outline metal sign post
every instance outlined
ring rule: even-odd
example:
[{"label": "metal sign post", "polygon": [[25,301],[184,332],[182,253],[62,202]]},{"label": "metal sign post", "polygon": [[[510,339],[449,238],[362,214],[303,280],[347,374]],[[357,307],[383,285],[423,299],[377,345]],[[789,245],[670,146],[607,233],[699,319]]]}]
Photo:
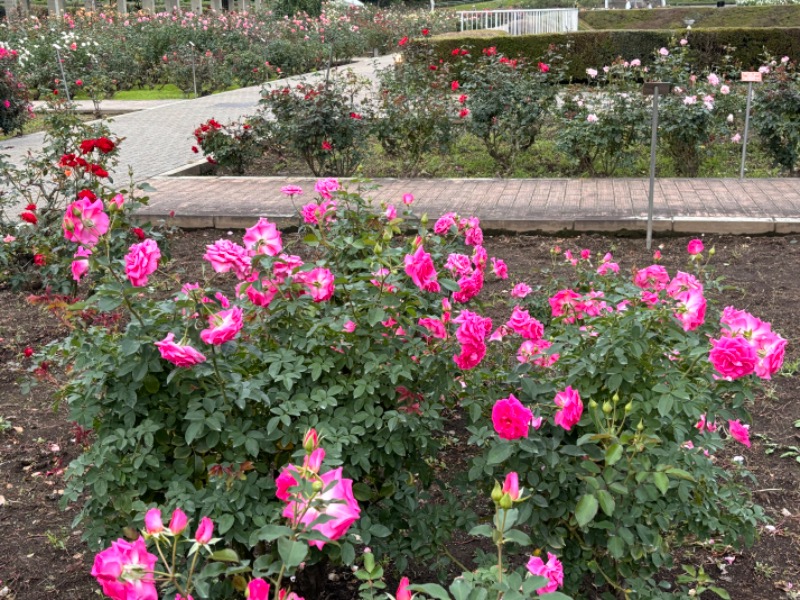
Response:
[{"label": "metal sign post", "polygon": [[741,72],[741,81],[748,83],[748,87],[746,107],[744,136],[742,142],[742,154],[740,172],[740,179],[744,179],[746,155],[747,146],[749,131],[749,123],[752,98],[753,82],[762,82],[762,74],[759,72]]},{"label": "metal sign post", "polygon": [[197,98],[198,96],[197,91],[196,68],[196,48],[195,44],[191,41],[189,41],[188,44],[191,49],[192,61],[193,86],[194,93],[194,97]]},{"label": "metal sign post", "polygon": [[658,99],[660,94],[667,94],[671,92],[672,84],[667,82],[646,82],[643,87],[643,95],[653,95],[651,142],[650,172],[646,244],[647,251],[651,249],[652,241],[652,228],[654,201],[654,188],[656,164],[657,133],[658,123]]}]

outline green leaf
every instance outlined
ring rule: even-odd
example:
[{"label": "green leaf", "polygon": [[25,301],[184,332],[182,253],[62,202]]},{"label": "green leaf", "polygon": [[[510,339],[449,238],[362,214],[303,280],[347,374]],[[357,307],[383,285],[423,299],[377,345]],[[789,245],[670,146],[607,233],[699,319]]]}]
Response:
[{"label": "green leaf", "polygon": [[730,596],[728,592],[724,589],[716,586],[709,586],[708,589],[724,600],[730,600]]},{"label": "green leaf", "polygon": [[288,569],[296,567],[305,559],[308,553],[308,544],[300,541],[295,541],[285,538],[280,538],[277,543],[279,554],[283,562]]},{"label": "green leaf", "polygon": [[579,501],[575,510],[575,516],[579,526],[584,527],[593,520],[598,510],[598,501],[592,494],[585,494]]},{"label": "green leaf", "polygon": [[384,538],[389,536],[391,532],[388,527],[378,523],[374,523],[369,529],[370,533],[374,536],[380,538]]},{"label": "green leaf", "polygon": [[436,600],[450,600],[450,596],[446,590],[441,586],[437,584],[423,584],[421,585],[413,585],[409,586],[408,590],[422,592]]},{"label": "green leaf", "polygon": [[507,443],[500,443],[493,446],[490,450],[487,457],[487,464],[490,465],[500,464],[509,458],[512,454],[514,450],[514,446]]},{"label": "green leaf", "polygon": [[477,536],[491,538],[493,533],[493,529],[489,524],[484,524],[473,527],[469,532],[469,535],[472,536],[479,537]]},{"label": "green leaf", "polygon": [[505,540],[518,544],[521,546],[528,546],[532,545],[531,539],[528,535],[521,531],[516,529],[512,529],[505,532],[504,535]]},{"label": "green leaf", "polygon": [[215,561],[236,563],[240,562],[238,556],[233,549],[226,548],[221,550],[216,551],[209,556],[210,560]]},{"label": "green leaf", "polygon": [[666,474],[661,472],[657,472],[653,473],[653,482],[662,494],[666,494],[669,488],[669,480]]},{"label": "green leaf", "polygon": [[609,537],[607,545],[609,552],[613,558],[618,559],[622,558],[624,554],[625,543],[619,536]]},{"label": "green leaf", "polygon": [[544,594],[537,597],[541,600],[572,600],[572,598],[560,592],[550,592],[552,593]]},{"label": "green leaf", "polygon": [[367,321],[370,326],[374,326],[378,323],[386,319],[386,315],[385,311],[381,308],[377,307],[372,307],[368,312],[367,317]]},{"label": "green leaf", "polygon": [[611,466],[618,462],[622,458],[623,454],[623,448],[619,443],[614,443],[609,446],[606,451],[605,456],[605,462],[607,466]]},{"label": "green leaf", "polygon": [[670,468],[665,471],[668,475],[671,475],[679,479],[695,482],[695,478],[688,472],[682,469],[676,468]]},{"label": "green leaf", "polygon": [[600,506],[604,513],[608,516],[613,516],[615,508],[615,501],[613,496],[607,491],[602,489],[597,491],[597,495]]},{"label": "green leaf", "polygon": [[341,546],[341,558],[342,562],[346,565],[350,565],[354,563],[355,559],[355,549],[353,545],[348,542],[344,542]]},{"label": "green leaf", "polygon": [[222,535],[229,531],[234,524],[235,518],[233,514],[228,513],[222,515],[218,520],[218,527],[217,531]]}]

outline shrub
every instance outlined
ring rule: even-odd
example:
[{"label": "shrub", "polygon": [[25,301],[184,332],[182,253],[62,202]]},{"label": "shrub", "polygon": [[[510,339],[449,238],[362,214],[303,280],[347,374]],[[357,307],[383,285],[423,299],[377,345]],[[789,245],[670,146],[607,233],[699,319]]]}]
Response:
[{"label": "shrub", "polygon": [[512,58],[497,53],[496,49],[489,47],[475,61],[463,51],[458,53],[464,62],[460,70],[465,98],[465,107],[459,115],[466,118],[466,128],[482,140],[490,156],[494,159],[501,171],[506,173],[512,171],[518,155],[532,146],[541,129],[545,117],[552,109],[555,100],[556,86],[560,71],[560,57],[553,52],[548,53],[538,60],[527,60]]},{"label": "shrub", "polygon": [[414,177],[419,174],[420,161],[426,152],[447,152],[456,134],[452,121],[455,116],[454,103],[451,97],[458,88],[458,83],[451,78],[447,66],[432,70],[430,52],[423,51],[423,55],[411,57],[407,54],[407,60],[396,66],[392,66],[379,73],[380,87],[377,93],[377,117],[373,123],[373,132],[387,154],[402,159],[402,175]]},{"label": "shrub", "polygon": [[193,46],[179,45],[163,56],[163,67],[166,72],[166,79],[174,84],[187,96],[196,92],[198,96],[204,96],[215,92],[224,90],[232,84],[232,74],[224,62],[224,57],[220,51],[216,53],[211,50],[199,51]]},{"label": "shrub", "polygon": [[[243,174],[248,166],[263,154],[263,143],[259,136],[259,132],[247,119],[223,125],[212,118],[195,129],[194,136],[197,144],[207,158],[210,163],[219,165],[223,169],[238,174]],[[197,151],[198,147],[192,149]]]},{"label": "shrub", "polygon": [[762,70],[767,72],[763,86],[758,86],[755,91],[752,116],[754,128],[758,133],[762,145],[774,161],[785,172],[791,175],[800,174],[800,73],[797,68],[797,63],[783,56],[779,61],[768,59]]},{"label": "shrub", "polygon": [[17,132],[21,133],[24,125],[32,115],[26,85],[20,81],[15,74],[18,54],[15,50],[11,50],[0,44],[0,131],[6,134]]},{"label": "shrub", "polygon": [[282,136],[290,147],[300,155],[315,175],[350,176],[360,163],[369,131],[368,121],[371,116],[366,110],[370,110],[356,102],[358,95],[363,93],[368,83],[358,79],[351,71],[344,75],[332,74],[330,80],[315,85],[299,84],[294,90],[291,86],[271,90],[261,101],[262,109],[274,116]]}]

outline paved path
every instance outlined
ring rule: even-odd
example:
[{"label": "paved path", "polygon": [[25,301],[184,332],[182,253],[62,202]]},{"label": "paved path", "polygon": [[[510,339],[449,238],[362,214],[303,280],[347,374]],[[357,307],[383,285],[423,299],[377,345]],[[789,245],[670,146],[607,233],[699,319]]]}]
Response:
[{"label": "paved path", "polygon": [[[192,100],[155,101],[136,105],[140,110],[115,117],[111,125],[112,133],[127,139],[121,148],[121,163],[115,174],[118,182],[126,181],[129,164],[137,181],[147,180],[156,189],[142,218],[153,220],[165,219],[175,226],[232,228],[250,226],[257,216],[267,216],[289,225],[297,222],[291,203],[279,190],[291,182],[308,190],[303,201],[312,199],[313,179],[295,178],[168,177],[164,175],[196,162],[199,157],[191,152],[193,128],[211,117],[227,122],[256,111],[261,87],[250,87]],[[403,193],[412,192],[417,199],[414,205],[416,214],[428,213],[432,219],[447,211],[480,216],[487,229],[511,231],[643,231],[646,225],[647,179],[539,179],[519,180],[497,179],[448,180],[422,179],[376,179],[381,188],[369,194],[377,200],[399,203]],[[800,233],[800,178],[739,180],[733,179],[659,179],[655,195],[655,231],[683,233]],[[0,151],[19,161],[29,149],[41,147],[42,133],[0,142]],[[374,80],[375,70],[391,64],[391,55],[374,59],[361,59],[345,67]],[[325,76],[320,73],[309,76],[288,78],[271,83],[276,86]],[[106,108],[129,109],[131,103],[103,103]]]},{"label": "paved path", "polygon": [[[368,197],[400,205],[403,193],[413,193],[416,199],[413,205],[416,215],[426,213],[433,219],[448,211],[480,217],[486,229],[518,232],[597,231],[646,230],[648,179],[392,179],[372,180],[381,188],[368,192]],[[763,234],[770,233],[800,233],[800,178],[749,179],[658,179],[655,195],[654,232]],[[277,177],[156,177],[148,182],[157,190],[150,194],[151,203],[142,216],[154,222],[162,219],[179,227],[214,227],[225,229],[251,226],[260,215],[287,225],[298,223],[291,202],[279,189],[288,184],[300,185],[307,192],[296,201],[298,205],[314,200],[314,179]],[[360,184],[350,181],[347,186],[355,188]]]}]

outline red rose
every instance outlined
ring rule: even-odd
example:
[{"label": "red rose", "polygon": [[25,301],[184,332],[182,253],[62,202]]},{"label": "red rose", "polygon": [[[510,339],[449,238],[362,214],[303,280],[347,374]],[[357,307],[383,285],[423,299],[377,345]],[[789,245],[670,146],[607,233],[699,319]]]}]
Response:
[{"label": "red rose", "polygon": [[26,358],[30,358],[34,353],[34,352],[33,348],[28,346],[24,349],[23,353]]},{"label": "red rose", "polygon": [[29,211],[36,211],[37,209],[37,208],[36,204],[31,203],[26,206],[26,210]]},{"label": "red rose", "polygon": [[429,35],[430,32],[429,29],[425,28],[423,29],[422,30],[422,35],[425,36]]},{"label": "red rose", "polygon": [[100,178],[108,177],[109,173],[99,165],[91,164],[93,165],[89,165],[89,171],[94,175]]},{"label": "red rose", "polygon": [[192,146],[191,148],[192,152],[196,154],[199,153],[199,149],[195,146]]},{"label": "red rose", "polygon": [[333,148],[331,144],[326,140],[325,139],[322,143],[322,150],[326,151],[330,151],[334,149]]},{"label": "red rose", "polygon": [[85,189],[80,191],[77,195],[77,199],[80,200],[85,198],[89,200],[90,202],[94,202],[97,198],[96,194],[90,190]]},{"label": "red rose", "polygon": [[34,264],[38,266],[43,266],[46,264],[46,260],[44,255],[40,254],[36,254],[35,256],[34,254]]},{"label": "red rose", "polygon": [[36,225],[38,222],[36,215],[30,212],[23,212],[20,216],[23,221]]},{"label": "red rose", "polygon": [[550,68],[548,64],[539,61],[538,65],[540,72],[546,73],[549,72]]},{"label": "red rose", "polygon": [[403,46],[407,44],[409,40],[408,36],[405,36],[398,42],[398,46]]},{"label": "red rose", "polygon": [[92,152],[96,147],[96,140],[92,139],[84,140],[80,143],[80,150],[82,154],[87,154]]},{"label": "red rose", "polygon": [[103,154],[107,154],[114,150],[115,146],[114,142],[110,139],[106,137],[101,137],[96,140],[96,146]]},{"label": "red rose", "polygon": [[146,239],[146,235],[142,228],[134,227],[131,230],[134,235],[141,241],[145,240]]}]

